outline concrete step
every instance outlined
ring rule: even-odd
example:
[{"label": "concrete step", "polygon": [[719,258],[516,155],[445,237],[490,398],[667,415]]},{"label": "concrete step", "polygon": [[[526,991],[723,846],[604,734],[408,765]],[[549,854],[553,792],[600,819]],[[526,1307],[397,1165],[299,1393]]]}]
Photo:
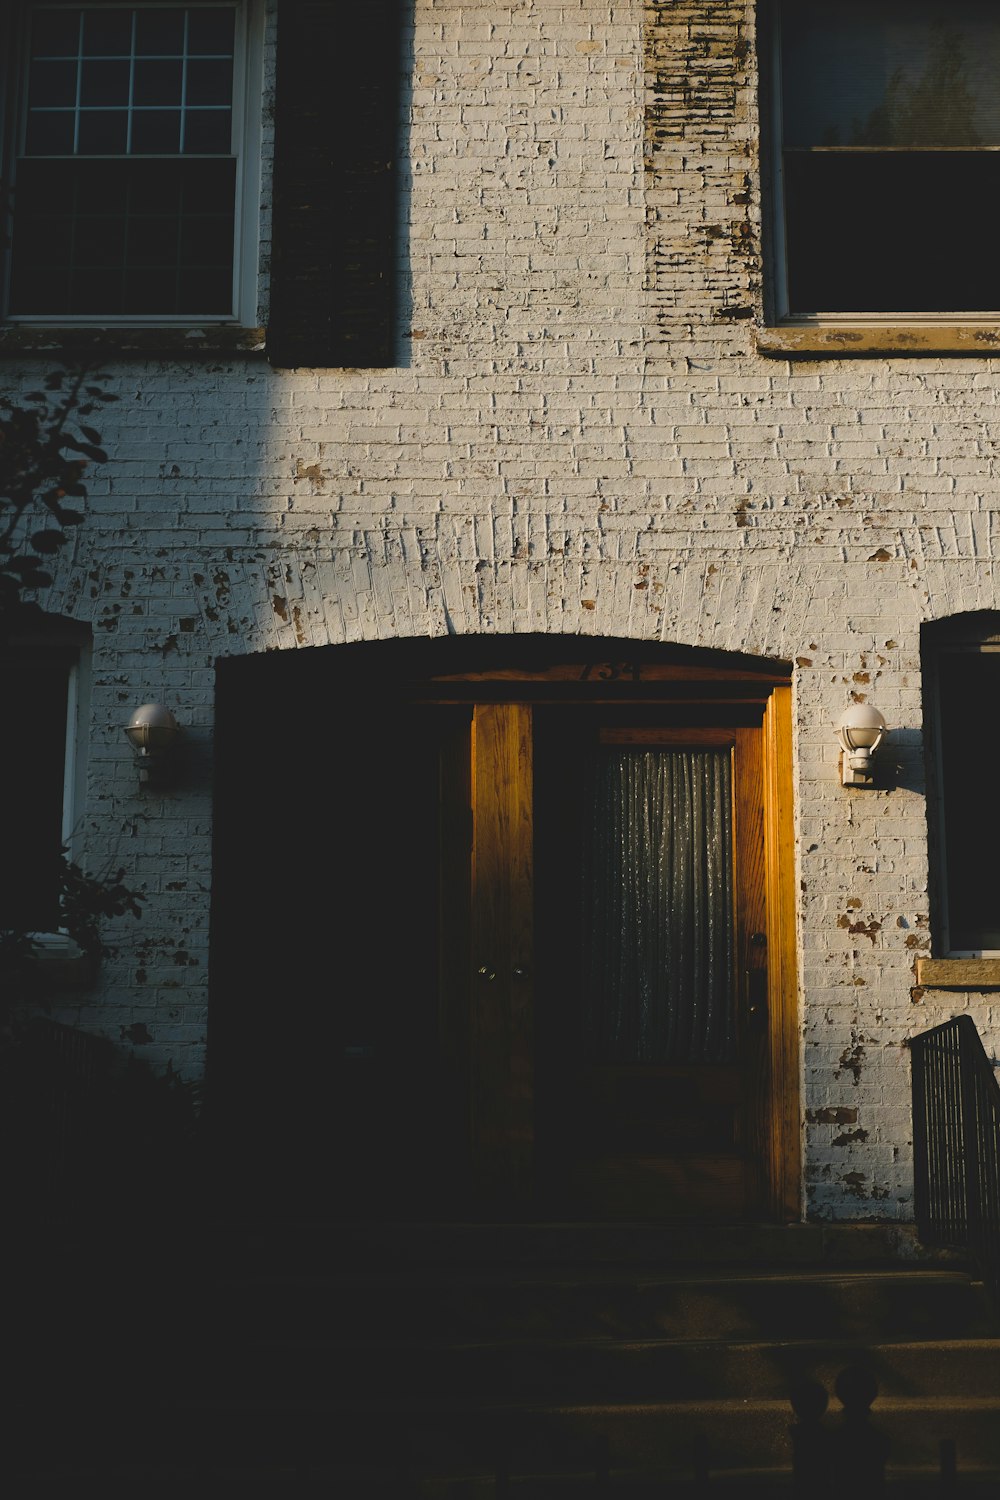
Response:
[{"label": "concrete step", "polygon": [[[957,1443],[963,1494],[1000,1477],[1000,1339],[980,1289],[955,1261],[900,1260],[885,1260],[886,1236],[852,1236],[837,1252],[835,1235],[756,1226],[696,1232],[691,1226],[407,1226],[403,1244],[382,1226],[352,1226],[343,1245],[329,1231],[216,1236],[209,1246],[95,1247],[87,1297],[26,1255],[26,1281],[36,1286],[11,1349],[8,1405],[14,1413],[11,1455],[25,1495],[81,1493],[96,1478],[102,1495],[212,1494],[328,1494],[374,1500],[477,1500],[496,1493],[498,1464],[509,1470],[508,1494],[531,1497],[595,1494],[595,1451],[604,1454],[605,1494],[701,1494],[707,1464],[712,1487],[747,1496],[779,1493],[791,1474],[792,1383],[808,1376],[830,1389],[844,1367],[862,1361],[880,1387],[872,1419],[885,1438],[896,1493],[930,1494],[943,1438]],[[141,1297],[152,1266],[170,1316],[151,1327]],[[836,1401],[824,1421],[832,1433],[846,1425]],[[132,1267],[125,1296],[116,1270]]]},{"label": "concrete step", "polygon": [[706,1226],[688,1223],[498,1222],[455,1223],[401,1222],[263,1225],[252,1223],[218,1225],[208,1239],[220,1266],[237,1263],[280,1271],[325,1272],[334,1266],[368,1269],[406,1265],[438,1268],[487,1266],[615,1264],[669,1266],[804,1266],[895,1265],[901,1262],[949,1265],[961,1261],[955,1251],[923,1246],[909,1224],[742,1224]]},{"label": "concrete step", "polygon": [[818,1379],[829,1392],[842,1369],[860,1364],[870,1371],[882,1396],[988,1397],[1000,1393],[1000,1339],[963,1339],[867,1344],[838,1339],[771,1341],[618,1340],[593,1338],[455,1343],[306,1340],[251,1341],[224,1352],[211,1377],[216,1387],[251,1396],[336,1396],[348,1383],[355,1398],[401,1397],[412,1390],[449,1399],[471,1394],[503,1401],[544,1401],[557,1391],[563,1400],[578,1402],[736,1398],[751,1391],[756,1397],[787,1400],[798,1382]]},{"label": "concrete step", "polygon": [[[262,1500],[294,1500],[297,1496],[361,1500],[496,1500],[502,1494],[514,1500],[595,1500],[614,1496],[629,1500],[701,1500],[706,1495],[721,1495],[737,1500],[769,1500],[794,1493],[792,1475],[785,1470],[709,1472],[708,1476],[668,1478],[658,1473],[613,1473],[599,1482],[591,1470],[557,1475],[511,1474],[498,1485],[496,1475],[420,1478],[401,1472],[319,1466],[242,1467],[238,1465],[189,1469],[153,1466],[93,1470],[83,1475],[83,1482],[99,1488],[102,1500],[177,1500],[178,1496],[209,1494],[216,1500],[237,1500],[246,1493]],[[991,1470],[971,1470],[959,1474],[953,1486],[944,1491],[937,1468],[888,1468],[883,1492],[898,1500],[941,1500],[945,1494],[976,1500],[996,1500],[1000,1475]],[[19,1500],[63,1500],[79,1493],[80,1470],[70,1468],[23,1481],[18,1490]],[[861,1500],[855,1487],[852,1500]]]},{"label": "concrete step", "polygon": [[[177,1468],[198,1466],[207,1472],[232,1468],[322,1468],[404,1474],[426,1481],[488,1478],[503,1464],[513,1473],[556,1476],[594,1471],[597,1447],[612,1474],[657,1474],[666,1480],[686,1479],[707,1465],[712,1474],[791,1470],[791,1412],[787,1402],[756,1399],[584,1405],[482,1407],[473,1402],[438,1403],[416,1400],[371,1404],[315,1401],[238,1403],[223,1399],[194,1406],[184,1402],[104,1409],[84,1403],[54,1430],[48,1423],[34,1437],[43,1438],[41,1471],[73,1463],[81,1473],[143,1465],[156,1453]],[[934,1469],[943,1438],[956,1443],[960,1469],[1000,1471],[1000,1396],[960,1399],[878,1398],[872,1413],[872,1426],[884,1439],[888,1463],[898,1468]],[[853,1441],[841,1413],[828,1419],[837,1447],[850,1447]]]},{"label": "concrete step", "polygon": [[500,1339],[565,1338],[786,1340],[834,1338],[865,1343],[897,1340],[989,1336],[992,1321],[980,1288],[960,1272],[914,1268],[889,1271],[762,1271],[710,1274],[563,1266],[559,1268],[512,1267],[456,1272],[415,1271],[323,1276],[260,1275],[225,1281],[218,1289],[216,1311],[238,1342],[240,1330],[252,1325],[258,1337],[316,1337],[342,1340],[449,1339],[470,1343]]}]

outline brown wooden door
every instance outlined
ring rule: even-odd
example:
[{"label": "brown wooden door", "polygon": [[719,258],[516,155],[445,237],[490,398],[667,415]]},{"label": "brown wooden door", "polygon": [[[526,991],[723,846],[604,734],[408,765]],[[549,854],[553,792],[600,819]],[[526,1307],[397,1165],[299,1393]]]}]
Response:
[{"label": "brown wooden door", "polygon": [[[474,708],[471,741],[470,1145],[473,1184],[481,1202],[555,1214],[619,1217],[752,1217],[766,1201],[767,1135],[770,1126],[764,784],[761,723],[698,727],[665,723],[665,714],[626,715],[499,702]],[[697,806],[685,826],[672,830],[660,787],[708,774],[712,781],[710,827]],[[715,894],[694,893],[693,904],[713,900],[719,909],[698,922],[670,910],[709,862]],[[628,791],[630,829],[594,779],[598,772],[615,786],[638,766],[641,774]],[[648,858],[679,865],[678,875],[641,868]],[[644,992],[642,1021],[635,1023],[639,990]],[[594,958],[599,945],[614,949],[609,959]],[[651,921],[664,930],[648,942]],[[704,1033],[706,1008],[714,1008],[708,1033]]]}]

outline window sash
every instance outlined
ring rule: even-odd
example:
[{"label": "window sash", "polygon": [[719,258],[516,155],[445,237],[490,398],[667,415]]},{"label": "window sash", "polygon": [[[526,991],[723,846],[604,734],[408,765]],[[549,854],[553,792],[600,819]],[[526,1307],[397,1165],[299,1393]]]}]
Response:
[{"label": "window sash", "polygon": [[[811,138],[816,132],[801,127],[786,141],[786,78],[799,61],[786,56],[782,25],[784,15],[797,15],[796,0],[774,0],[771,42],[771,181],[773,214],[772,309],[775,320],[810,323],[972,323],[995,319],[1000,308],[1000,288],[990,270],[988,251],[1000,229],[1000,208],[987,208],[988,224],[976,219],[983,252],[977,265],[974,250],[950,231],[948,210],[927,215],[924,204],[942,199],[940,189],[926,184],[928,172],[947,185],[963,210],[971,195],[978,205],[997,203],[1000,180],[1000,90],[981,87],[983,123],[980,145],[829,145]],[[860,186],[868,180],[867,209],[859,209],[851,183],[852,173]],[[920,233],[900,240],[898,226],[920,216]],[[869,16],[879,0],[866,1],[863,11]],[[908,276],[892,275],[901,265],[909,267]],[[981,7],[982,21],[992,18],[986,6]],[[835,294],[824,296],[818,288],[835,288]],[[887,0],[880,0],[886,15],[892,9]],[[879,171],[888,191],[879,190]],[[900,15],[910,12],[910,6],[896,8]],[[1000,55],[1000,25],[995,48]],[[843,14],[839,4],[830,14]]]},{"label": "window sash", "polygon": [[[174,312],[92,311],[69,313],[12,308],[12,268],[16,253],[17,217],[13,217],[13,232],[6,256],[4,299],[6,322],[45,326],[87,325],[141,327],[224,325],[256,325],[257,319],[259,220],[260,95],[254,83],[261,78],[263,15],[263,0],[201,0],[187,0],[176,6],[151,3],[147,0],[127,0],[128,9],[193,9],[216,6],[235,11],[231,130],[232,152],[220,158],[209,153],[104,157],[76,155],[68,159],[73,162],[134,161],[141,165],[166,160],[185,162],[232,160],[234,167],[231,297],[224,312],[219,304],[211,311],[193,306]],[[23,152],[28,93],[26,87],[30,16],[37,7],[29,6],[20,46],[20,91],[17,105],[15,137],[18,163],[67,159],[24,156]],[[116,0],[107,5],[45,6],[49,9],[115,9]]]},{"label": "window sash", "polygon": [[[151,7],[131,2],[125,9],[131,20],[128,52],[93,53],[86,47],[84,18],[87,13],[112,12],[117,8],[99,4],[78,6],[80,20],[73,52],[65,45],[53,53],[35,50],[36,21],[43,13],[57,13],[66,7],[37,4],[30,11],[27,45],[28,79],[24,92],[19,149],[20,156],[51,155],[93,156],[110,155],[206,154],[184,144],[192,118],[197,113],[228,114],[230,126],[225,147],[220,143],[212,154],[231,153],[233,94],[225,104],[191,98],[199,63],[221,59],[229,63],[230,88],[235,62],[236,0],[219,0],[209,5],[180,4]],[[209,53],[191,32],[190,17],[200,9],[221,10],[233,14],[233,40],[229,51]],[[138,17],[158,10],[183,15],[179,49],[154,51],[144,41]],[[154,114],[176,115],[177,151],[143,151],[135,133]],[[124,124],[121,149],[81,149],[81,131],[99,115],[110,115]],[[41,152],[32,147],[33,124],[48,121],[61,121],[71,127],[64,142],[70,150]],[[179,63],[176,76],[179,87],[175,96],[157,101],[148,93],[151,64]],[[67,96],[56,102],[36,95],[36,84],[40,84],[46,69],[62,68],[65,81],[72,84],[72,102]],[[95,69],[103,68],[125,87],[124,98],[96,98],[88,91]]]}]

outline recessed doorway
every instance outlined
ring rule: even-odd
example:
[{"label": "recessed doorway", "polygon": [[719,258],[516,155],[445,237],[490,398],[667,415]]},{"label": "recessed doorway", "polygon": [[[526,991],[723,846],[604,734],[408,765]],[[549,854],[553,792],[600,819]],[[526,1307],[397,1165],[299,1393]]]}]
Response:
[{"label": "recessed doorway", "polygon": [[402,642],[291,653],[220,663],[209,1087],[224,1175],[248,1198],[308,1217],[419,1215],[741,1220],[798,1216],[797,1047],[791,870],[789,673],[779,664],[619,641],[541,638]]}]

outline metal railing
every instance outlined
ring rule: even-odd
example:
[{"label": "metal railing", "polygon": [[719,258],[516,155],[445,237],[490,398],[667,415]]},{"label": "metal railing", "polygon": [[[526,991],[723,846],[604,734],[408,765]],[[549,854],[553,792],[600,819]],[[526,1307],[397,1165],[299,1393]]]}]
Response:
[{"label": "metal railing", "polygon": [[961,1015],[911,1039],[913,1092],[915,1175],[915,1214],[919,1236],[927,1243],[965,1248],[976,1265],[995,1308],[1000,1308],[1000,1087],[973,1020]]}]

